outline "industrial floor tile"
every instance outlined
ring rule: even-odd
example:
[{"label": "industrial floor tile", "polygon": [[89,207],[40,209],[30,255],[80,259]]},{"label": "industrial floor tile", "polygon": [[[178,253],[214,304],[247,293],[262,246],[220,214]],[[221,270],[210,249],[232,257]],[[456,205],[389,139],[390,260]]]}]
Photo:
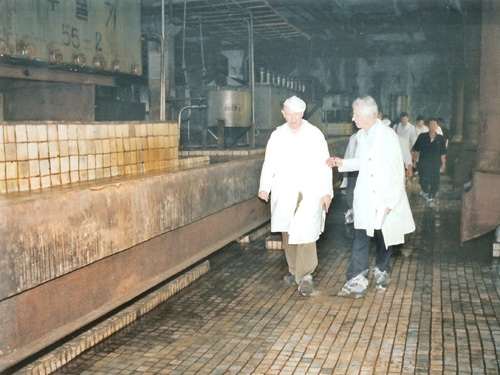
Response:
[{"label": "industrial floor tile", "polygon": [[444,178],[435,209],[426,208],[423,199],[417,195],[412,196],[411,203],[417,228],[404,245],[396,248],[392,260],[392,280],[386,292],[371,287],[364,299],[346,299],[336,296],[345,281],[345,273],[351,250],[352,230],[343,223],[343,213],[346,208],[345,196],[338,193],[327,219],[326,230],[318,242],[319,265],[314,275],[314,283],[320,294],[310,298],[302,297],[295,287],[288,286],[281,278],[288,271],[282,250],[265,250],[265,236],[249,244],[232,243],[209,257],[210,271],[142,317],[52,373],[58,375],[155,374],[264,374],[268,375],[321,374],[500,374],[500,260],[492,257],[493,236],[484,236],[463,245],[459,242],[461,195]]}]

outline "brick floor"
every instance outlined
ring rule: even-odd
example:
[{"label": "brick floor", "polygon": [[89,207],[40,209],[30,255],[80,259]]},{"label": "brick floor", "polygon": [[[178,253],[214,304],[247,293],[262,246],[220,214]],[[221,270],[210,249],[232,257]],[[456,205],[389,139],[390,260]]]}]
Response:
[{"label": "brick floor", "polygon": [[406,245],[395,250],[392,262],[392,281],[386,292],[370,288],[366,298],[357,300],[345,299],[335,296],[345,281],[345,272],[351,249],[351,233],[343,223],[346,196],[338,195],[327,220],[327,229],[318,243],[319,267],[313,276],[319,296],[304,298],[281,280],[287,269],[283,251],[264,249],[265,235],[251,243],[232,243],[209,258],[210,271],[140,318],[52,373],[87,375],[114,374],[268,374],[500,374],[500,260],[492,257],[493,234],[474,240],[462,246],[459,242],[460,192],[452,190],[445,178],[436,209],[425,208],[423,200],[418,194],[410,199],[418,229],[409,237]]}]

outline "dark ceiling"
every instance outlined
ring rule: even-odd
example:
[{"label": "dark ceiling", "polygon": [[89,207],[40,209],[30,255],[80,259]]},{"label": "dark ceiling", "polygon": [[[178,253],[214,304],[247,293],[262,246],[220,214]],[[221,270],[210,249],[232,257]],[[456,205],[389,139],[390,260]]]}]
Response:
[{"label": "dark ceiling", "polygon": [[[318,46],[332,48],[343,55],[349,55],[356,51],[357,55],[386,53],[390,54],[415,53],[431,50],[435,52],[442,52],[444,42],[452,46],[456,45],[454,39],[461,37],[464,22],[470,14],[476,14],[481,0],[184,0],[164,0],[165,18],[179,25],[186,24],[186,40],[200,40],[200,34],[205,38],[236,46],[246,44],[248,40],[248,21],[252,16],[254,41],[256,50],[277,50],[291,47],[313,49]],[[142,0],[143,15],[161,15],[161,0]]]}]

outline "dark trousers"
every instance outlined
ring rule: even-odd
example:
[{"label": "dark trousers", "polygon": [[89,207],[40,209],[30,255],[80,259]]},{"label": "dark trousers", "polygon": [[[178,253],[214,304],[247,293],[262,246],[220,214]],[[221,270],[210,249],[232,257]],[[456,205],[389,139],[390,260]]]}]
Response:
[{"label": "dark trousers", "polygon": [[440,180],[440,171],[441,165],[435,164],[429,164],[419,163],[419,183],[424,193],[428,193],[430,198],[433,198],[435,194],[439,190]]},{"label": "dark trousers", "polygon": [[[355,229],[352,253],[349,265],[347,269],[347,277],[349,280],[358,275],[363,274],[368,278],[369,268],[369,259],[370,245],[372,237],[369,237],[364,229]],[[374,237],[376,245],[376,267],[381,271],[386,271],[389,273],[391,269],[389,265],[391,254],[392,256],[392,246],[389,246],[386,250],[382,232],[379,230],[375,230]]]},{"label": "dark trousers", "polygon": [[354,190],[359,172],[355,171],[357,172],[348,172],[347,177],[346,195],[348,208],[353,210],[353,204]]}]

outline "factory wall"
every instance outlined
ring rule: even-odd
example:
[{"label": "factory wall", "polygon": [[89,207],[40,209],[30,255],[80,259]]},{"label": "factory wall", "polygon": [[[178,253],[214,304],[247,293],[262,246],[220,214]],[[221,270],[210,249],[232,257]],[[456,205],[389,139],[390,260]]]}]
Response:
[{"label": "factory wall", "polygon": [[49,121],[39,122],[27,121],[12,123],[0,123],[0,193],[23,192],[52,187],[59,187],[72,183],[143,173],[160,170],[168,171],[179,167],[177,123],[117,122],[87,123],[75,122]]},{"label": "factory wall", "polygon": [[[398,120],[400,111],[405,111],[409,113],[411,123],[420,113],[425,117],[444,117],[447,126],[451,126],[453,132],[454,124],[450,123],[453,117],[453,103],[454,75],[456,71],[455,61],[449,58],[448,54],[440,56],[430,53],[421,53],[396,56],[375,56],[371,59],[365,58],[332,57],[327,59],[315,59],[314,63],[310,64],[308,73],[320,82],[323,87],[323,92],[330,94],[340,94],[348,100],[349,108],[353,100],[360,96],[369,95],[373,96],[377,102],[381,111],[393,120]],[[346,117],[341,121],[348,121]]]}]

